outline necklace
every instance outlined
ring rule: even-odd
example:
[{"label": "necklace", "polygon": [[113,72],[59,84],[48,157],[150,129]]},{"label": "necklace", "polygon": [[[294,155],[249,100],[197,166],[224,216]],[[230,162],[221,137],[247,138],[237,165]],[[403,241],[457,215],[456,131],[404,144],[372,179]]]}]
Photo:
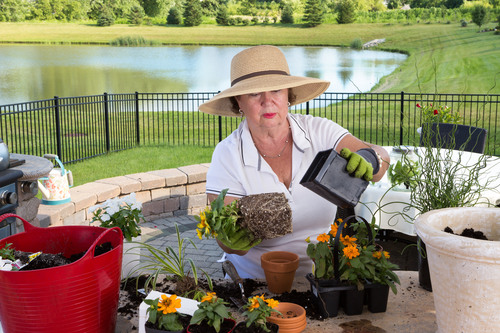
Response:
[{"label": "necklace", "polygon": [[264,158],[277,158],[281,157],[281,155],[284,151],[289,141],[289,135],[287,135],[287,138],[284,144],[282,149],[281,150],[278,154],[274,156],[270,156],[262,153],[257,147],[257,149],[261,154]]}]

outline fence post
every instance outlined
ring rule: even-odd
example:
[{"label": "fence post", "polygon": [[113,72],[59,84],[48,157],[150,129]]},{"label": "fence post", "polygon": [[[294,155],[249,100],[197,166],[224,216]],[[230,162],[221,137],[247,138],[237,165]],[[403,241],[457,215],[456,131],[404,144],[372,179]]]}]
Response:
[{"label": "fence post", "polygon": [[109,112],[108,99],[108,95],[106,92],[103,94],[104,98],[104,102],[105,122],[105,131],[106,147],[106,151],[109,152],[110,150],[110,131]]},{"label": "fence post", "polygon": [[400,145],[403,145],[403,131],[404,113],[404,100],[405,96],[404,95],[404,91],[401,91],[401,95],[400,114]]},{"label": "fence post", "polygon": [[59,102],[59,98],[58,96],[54,96],[55,117],[56,127],[56,138],[57,156],[61,159],[59,160],[64,161],[64,157],[62,155],[62,139],[61,132],[60,113]]},{"label": "fence post", "polygon": [[307,101],[306,104],[306,115],[309,115],[309,101]]},{"label": "fence post", "polygon": [[136,129],[136,142],[138,146],[140,143],[140,134],[139,115],[139,96],[138,98],[139,93],[137,92],[135,92],[135,111]]},{"label": "fence post", "polygon": [[222,116],[218,116],[219,133],[219,142],[223,141],[222,140]]}]

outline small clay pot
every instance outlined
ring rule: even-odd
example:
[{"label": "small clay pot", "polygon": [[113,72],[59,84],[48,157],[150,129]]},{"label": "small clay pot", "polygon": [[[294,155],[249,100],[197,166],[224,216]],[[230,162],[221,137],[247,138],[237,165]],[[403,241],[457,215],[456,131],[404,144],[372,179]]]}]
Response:
[{"label": "small clay pot", "polygon": [[295,271],[297,270],[299,263],[299,256],[295,253],[283,251],[271,251],[263,254],[261,257],[261,266],[265,273],[266,281],[268,285],[268,290],[273,293],[278,294],[286,292],[290,292],[295,275]]},{"label": "small clay pot", "polygon": [[280,312],[281,312],[282,316],[276,316],[274,312],[270,317],[267,317],[267,321],[279,325],[279,333],[297,333],[301,332],[305,329],[307,324],[306,319],[306,313],[305,309],[301,306],[293,303],[285,302],[281,302],[275,309]]}]

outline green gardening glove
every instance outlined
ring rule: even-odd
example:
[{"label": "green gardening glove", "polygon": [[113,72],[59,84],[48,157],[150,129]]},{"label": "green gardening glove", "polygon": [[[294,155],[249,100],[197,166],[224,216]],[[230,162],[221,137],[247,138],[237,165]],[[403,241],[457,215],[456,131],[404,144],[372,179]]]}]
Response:
[{"label": "green gardening glove", "polygon": [[370,182],[373,178],[373,165],[360,155],[356,153],[351,152],[348,148],[344,148],[340,151],[340,155],[348,161],[346,168],[347,172],[357,178],[362,178]]}]

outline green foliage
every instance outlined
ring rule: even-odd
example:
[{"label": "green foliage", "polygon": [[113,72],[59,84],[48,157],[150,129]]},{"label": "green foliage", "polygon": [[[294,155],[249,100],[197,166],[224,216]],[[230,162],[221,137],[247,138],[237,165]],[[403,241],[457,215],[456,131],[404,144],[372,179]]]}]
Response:
[{"label": "green foliage", "polygon": [[222,322],[227,318],[233,318],[229,312],[227,307],[228,303],[223,300],[223,299],[216,296],[215,293],[209,293],[203,297],[201,302],[198,305],[198,309],[194,312],[190,322],[190,324],[199,324],[203,322],[207,323],[209,327],[213,327],[217,333],[220,331]]},{"label": "green foliage", "polygon": [[241,220],[240,211],[237,199],[226,205],[225,206],[224,201],[228,189],[224,189],[215,200],[211,202],[211,207],[200,214],[194,217],[199,223],[197,226],[197,234],[200,239],[204,236],[208,238],[216,237],[220,241],[226,246],[235,250],[248,250],[261,242],[261,240],[255,238],[251,232],[245,228],[241,227]]},{"label": "green foliage", "polygon": [[401,1],[399,0],[389,0],[387,3],[387,8],[390,9],[399,9],[401,6]]},{"label": "green foliage", "polygon": [[110,26],[114,24],[115,18],[113,13],[112,10],[107,7],[103,7],[102,11],[97,20],[97,25],[102,27],[103,26]]},{"label": "green foliage", "polygon": [[[131,273],[132,274],[139,272],[139,275],[149,275],[144,284],[145,291],[152,290],[156,290],[157,281],[160,275],[175,275],[179,281],[184,281],[190,277],[190,272],[192,272],[195,284],[198,286],[198,276],[197,269],[194,262],[191,258],[186,258],[185,253],[188,244],[187,241],[196,249],[195,243],[190,238],[181,238],[178,226],[175,224],[177,240],[177,247],[176,251],[171,246],[167,246],[164,251],[146,243],[132,242],[138,248],[144,249],[147,253],[141,255],[140,259],[137,259],[138,262]],[[207,273],[203,271],[210,289],[212,289],[212,282]],[[189,293],[196,293],[199,291],[195,288],[180,296],[189,296]],[[189,264],[190,270],[185,270]]]},{"label": "green foliage", "polygon": [[137,5],[136,5],[132,7],[128,15],[128,19],[129,23],[133,24],[138,25],[142,24],[145,14],[144,10],[141,6]]},{"label": "green foliage", "polygon": [[182,24],[182,16],[181,12],[176,8],[178,7],[172,7],[171,9],[170,7],[169,13],[166,20],[166,23],[170,25],[178,25]]},{"label": "green foliage", "polygon": [[12,246],[12,243],[7,243],[1,248],[0,249],[0,257],[3,259],[7,259],[13,261],[15,260],[14,253],[14,248],[10,247]]},{"label": "green foliage", "polygon": [[411,185],[415,185],[415,176],[418,175],[419,169],[418,162],[408,159],[402,160],[398,160],[395,164],[391,164],[387,172],[388,178],[392,185],[393,186],[404,184],[407,189],[409,189]]},{"label": "green foliage", "polygon": [[350,47],[353,49],[361,50],[363,47],[363,43],[361,39],[360,38],[356,38],[350,43]]},{"label": "green foliage", "polygon": [[184,5],[184,12],[183,16],[184,20],[184,25],[190,27],[195,26],[199,26],[202,22],[202,12],[201,5],[199,0],[186,0],[185,4]]},{"label": "green foliage", "polygon": [[486,23],[487,23],[488,19],[488,8],[487,8],[481,4],[476,4],[473,8],[471,14],[472,18],[472,22],[479,26],[480,27]]},{"label": "green foliage", "polygon": [[115,39],[110,42],[111,47],[112,46],[156,46],[161,45],[159,42],[150,40],[146,40],[144,37],[140,36],[124,36]]},{"label": "green foliage", "polygon": [[220,5],[217,10],[216,16],[216,20],[217,24],[225,26],[229,25],[229,15],[228,11],[227,6],[224,5]]},{"label": "green foliage", "polygon": [[165,0],[140,0],[145,12],[147,16],[152,17],[164,17],[165,14],[166,16],[168,6],[171,3]]},{"label": "green foliage", "polygon": [[282,315],[280,311],[273,309],[280,303],[271,298],[265,299],[264,295],[260,296],[249,297],[247,304],[244,307],[244,311],[242,315],[246,317],[246,327],[254,327],[256,331],[260,329],[261,331],[270,332],[270,330],[267,326],[267,318],[271,316],[272,312],[274,312],[278,315]]},{"label": "green foliage", "polygon": [[323,20],[324,13],[325,11],[323,6],[321,0],[306,0],[306,3],[304,11],[304,17],[305,25],[309,27],[315,27],[321,24]]},{"label": "green foliage", "polygon": [[17,22],[24,21],[28,17],[29,13],[28,3],[22,0],[0,0],[0,22]]},{"label": "green foliage", "polygon": [[[181,301],[176,295],[172,295],[168,298],[166,295],[162,295],[161,298],[154,299],[145,299],[144,302],[148,306],[146,314],[148,315],[148,322],[158,326],[158,328],[167,332],[174,331],[182,331],[184,328],[178,319],[181,314],[179,314],[175,306],[181,307]],[[167,307],[169,311],[164,311]]]},{"label": "green foliage", "polygon": [[336,10],[338,14],[337,17],[337,22],[340,24],[346,24],[353,23],[356,19],[356,11],[355,6],[356,8],[355,2],[352,0],[340,0],[337,5],[337,6]]},{"label": "green foliage", "polygon": [[281,18],[281,23],[286,24],[292,24],[294,23],[293,8],[290,3],[285,3],[285,4],[282,11]]}]

